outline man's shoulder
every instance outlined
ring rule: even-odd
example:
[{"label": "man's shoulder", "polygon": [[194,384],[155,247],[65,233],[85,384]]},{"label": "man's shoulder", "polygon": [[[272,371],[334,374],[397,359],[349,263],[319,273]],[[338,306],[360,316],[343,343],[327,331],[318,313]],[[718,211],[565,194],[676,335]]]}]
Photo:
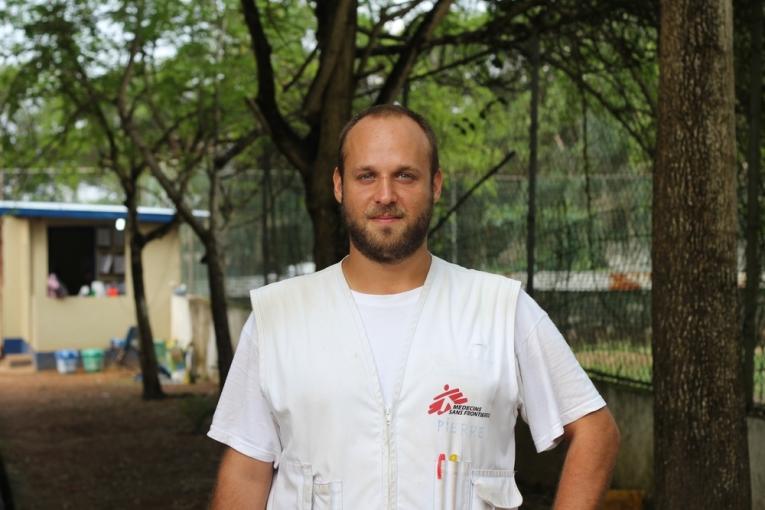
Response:
[{"label": "man's shoulder", "polygon": [[510,290],[517,296],[516,301],[516,317],[519,322],[524,325],[535,325],[543,318],[548,315],[533,298],[525,292],[521,281],[502,274],[472,269],[467,269],[460,266],[455,266],[463,270],[466,277],[473,278],[495,288],[504,288]]},{"label": "man's shoulder", "polygon": [[465,283],[469,281],[477,283],[483,283],[499,285],[507,285],[513,287],[520,287],[521,282],[499,273],[490,272],[482,270],[465,267],[442,259],[436,258],[447,273],[458,282]]},{"label": "man's shoulder", "polygon": [[320,290],[325,289],[330,279],[333,278],[333,272],[336,268],[336,264],[315,272],[292,277],[284,280],[277,281],[250,291],[251,298],[266,298],[291,294],[296,295],[304,295],[314,290]]}]

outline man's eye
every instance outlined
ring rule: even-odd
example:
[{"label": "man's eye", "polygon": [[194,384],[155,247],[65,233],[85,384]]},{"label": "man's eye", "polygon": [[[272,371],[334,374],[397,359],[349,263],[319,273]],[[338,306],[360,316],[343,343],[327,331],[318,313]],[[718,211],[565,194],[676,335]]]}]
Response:
[{"label": "man's eye", "polygon": [[412,180],[415,178],[414,174],[407,172],[400,172],[398,175],[399,179],[408,180]]}]

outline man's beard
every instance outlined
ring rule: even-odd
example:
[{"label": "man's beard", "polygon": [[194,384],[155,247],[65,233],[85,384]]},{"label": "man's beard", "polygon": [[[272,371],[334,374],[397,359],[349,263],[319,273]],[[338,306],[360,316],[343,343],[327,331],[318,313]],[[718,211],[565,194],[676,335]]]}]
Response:
[{"label": "man's beard", "polygon": [[[375,262],[389,264],[398,262],[412,255],[423,243],[427,235],[433,209],[433,201],[431,200],[427,207],[401,232],[397,238],[392,235],[390,226],[382,228],[379,236],[375,236],[363,223],[356,222],[349,216],[343,203],[341,203],[341,212],[348,231],[351,242],[362,254]],[[377,208],[363,214],[365,219],[383,215],[403,216],[401,212],[394,203],[390,206]],[[388,236],[384,230],[388,230]]]}]

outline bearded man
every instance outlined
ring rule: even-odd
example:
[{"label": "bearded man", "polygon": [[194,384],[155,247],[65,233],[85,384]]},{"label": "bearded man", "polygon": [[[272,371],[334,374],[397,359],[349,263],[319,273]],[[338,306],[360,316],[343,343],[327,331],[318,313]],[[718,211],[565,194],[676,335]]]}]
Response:
[{"label": "bearded man", "polygon": [[610,412],[546,313],[523,291],[518,281],[453,265],[428,253],[427,234],[434,203],[441,196],[442,178],[435,135],[423,117],[398,105],[380,105],[361,112],[343,129],[334,176],[334,195],[341,205],[350,240],[350,253],[339,263],[319,272],[266,286],[251,292],[253,311],[245,326],[208,436],[229,445],[221,463],[213,503],[214,509],[419,509],[458,510],[520,507],[522,498],[514,479],[515,449],[514,428],[518,415],[528,422],[537,451],[549,450],[565,438],[569,445],[555,503],[557,509],[596,509],[609,483],[620,436]]}]

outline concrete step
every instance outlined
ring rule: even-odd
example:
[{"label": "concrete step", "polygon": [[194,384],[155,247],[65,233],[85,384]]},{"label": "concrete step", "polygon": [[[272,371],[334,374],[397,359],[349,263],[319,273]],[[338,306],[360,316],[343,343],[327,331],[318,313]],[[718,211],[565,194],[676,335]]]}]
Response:
[{"label": "concrete step", "polygon": [[34,355],[33,353],[20,353],[16,354],[6,354],[0,361],[0,372],[5,373],[31,373],[36,371],[36,367]]}]

